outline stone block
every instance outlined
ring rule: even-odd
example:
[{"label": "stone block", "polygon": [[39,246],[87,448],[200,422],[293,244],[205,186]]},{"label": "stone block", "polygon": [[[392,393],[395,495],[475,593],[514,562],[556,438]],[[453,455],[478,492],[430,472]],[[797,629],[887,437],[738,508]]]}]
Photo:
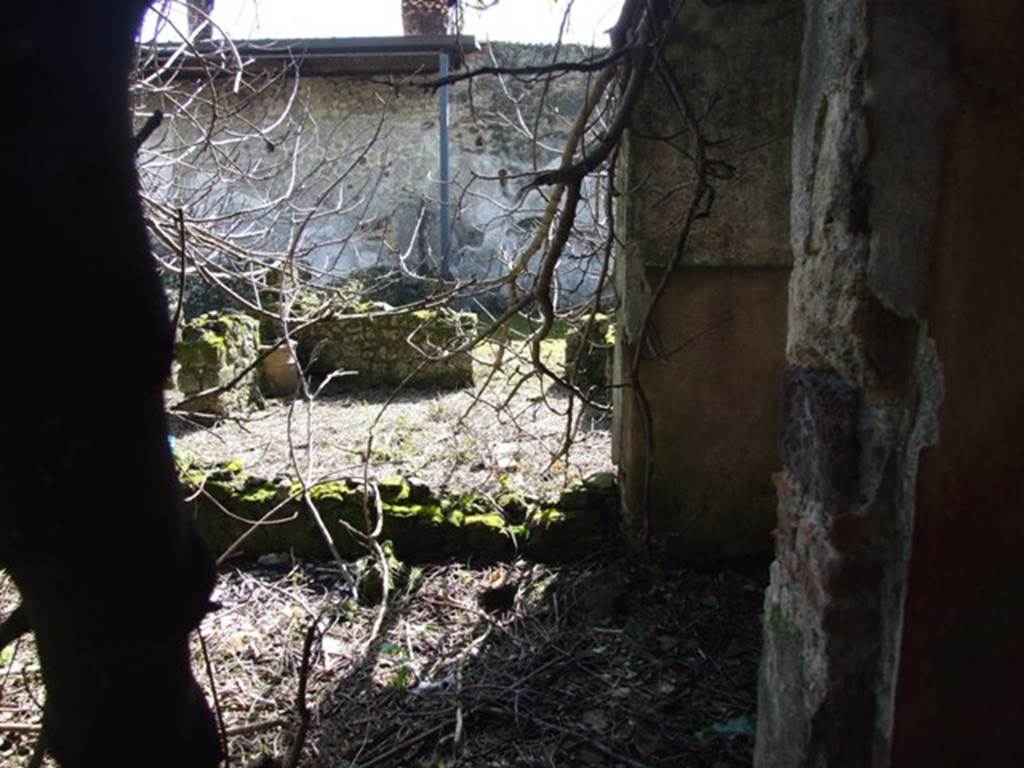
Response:
[{"label": "stone block", "polygon": [[[471,494],[437,496],[419,483],[395,475],[379,482],[383,513],[382,541],[389,541],[395,556],[409,563],[459,559],[477,564],[511,560],[520,553],[544,562],[557,563],[578,561],[619,543],[618,492],[612,475],[597,475],[566,491],[558,501],[531,506],[525,525],[513,523],[514,512],[498,511],[490,500]],[[264,479],[247,474],[238,461],[212,467],[183,467],[181,480],[206,543],[219,555],[229,549],[238,554],[253,557],[281,553],[316,559],[330,558],[329,548],[302,499],[302,487],[286,478]],[[352,561],[368,554],[361,533],[367,528],[363,489],[358,481],[344,480],[317,485],[308,492],[341,556]]]},{"label": "stone block", "polygon": [[[242,314],[207,313],[184,325],[176,350],[178,388],[186,397],[202,395],[183,404],[182,410],[219,417],[264,406],[255,365],[258,358],[260,338],[258,321]],[[225,387],[241,375],[240,380],[228,389],[217,391],[220,387]]]},{"label": "stone block", "polygon": [[341,389],[404,386],[419,388],[454,389],[473,386],[474,380],[472,359],[467,353],[460,353],[446,359],[434,359],[475,335],[478,321],[474,314],[438,309],[399,314],[328,319],[310,326],[299,334],[298,354],[303,365],[313,376],[324,377],[340,371],[355,374],[337,377],[331,384],[332,389]]}]

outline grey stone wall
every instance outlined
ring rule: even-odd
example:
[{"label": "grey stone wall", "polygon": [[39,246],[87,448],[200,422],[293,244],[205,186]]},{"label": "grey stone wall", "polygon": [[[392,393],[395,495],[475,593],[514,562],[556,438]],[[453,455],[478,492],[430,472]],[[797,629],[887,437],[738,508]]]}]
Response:
[{"label": "grey stone wall", "polygon": [[[458,246],[451,266],[462,277],[493,277],[500,273],[530,238],[547,202],[536,190],[519,200],[519,191],[533,171],[557,167],[564,142],[582,104],[589,80],[586,75],[572,73],[548,80],[543,78],[486,77],[474,79],[472,86],[454,87],[452,128],[454,183],[462,207],[453,233]],[[585,255],[597,249],[582,238],[572,237],[556,274],[559,298],[572,300],[587,295],[596,283],[599,265]],[[483,46],[481,52],[467,60],[470,67],[492,66],[516,67],[548,63],[557,54],[553,46],[494,42]],[[585,196],[591,204],[581,206],[577,228],[588,232],[601,217],[597,211],[604,200],[598,185],[588,182]],[[593,51],[568,45],[557,53],[559,60],[580,59]],[[527,132],[537,131],[537,143],[528,139]]]},{"label": "grey stone wall", "polygon": [[[409,253],[408,268],[436,275],[450,273],[463,280],[493,278],[505,273],[542,211],[543,199],[535,192],[518,201],[522,173],[555,165],[565,136],[585,93],[587,77],[573,73],[549,83],[486,76],[450,88],[451,251],[446,261],[439,252],[439,100],[436,93],[413,84],[392,88],[386,75],[374,81],[342,76],[283,77],[257,94],[248,88],[235,95],[229,82],[220,83],[215,106],[190,103],[199,120],[184,118],[177,106],[188,99],[194,85],[187,84],[149,100],[147,108],[161,108],[169,116],[140,153],[141,179],[146,191],[173,208],[185,205],[191,217],[212,220],[234,211],[244,211],[244,226],[231,227],[229,240],[256,253],[286,252],[293,243],[302,259],[330,276],[378,266],[397,268],[399,254]],[[497,63],[514,66],[547,61],[554,51],[551,47],[494,43],[466,58],[469,68]],[[584,259],[565,259],[559,274],[562,294],[580,294],[591,288],[597,273]],[[208,141],[201,140],[216,111],[222,128]],[[587,252],[587,245],[573,240],[568,250],[577,257]],[[525,135],[536,127],[540,143],[532,144]],[[582,56],[585,52],[567,48],[560,57]],[[579,218],[582,230],[592,218],[588,209]],[[319,205],[321,212],[305,221],[312,206]],[[257,125],[261,134],[240,139]]]},{"label": "grey stone wall", "polygon": [[315,324],[299,333],[298,354],[305,370],[315,376],[327,376],[338,371],[350,374],[334,379],[333,388],[363,388],[400,385],[446,389],[468,387],[474,384],[472,358],[465,352],[442,359],[435,359],[475,336],[477,325],[476,316],[470,313],[458,313],[442,309],[373,317],[330,319]]}]

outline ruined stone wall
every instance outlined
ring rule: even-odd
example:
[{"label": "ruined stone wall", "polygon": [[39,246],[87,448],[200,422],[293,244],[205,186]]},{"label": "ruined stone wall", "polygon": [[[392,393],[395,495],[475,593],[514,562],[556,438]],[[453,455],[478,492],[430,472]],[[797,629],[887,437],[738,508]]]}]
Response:
[{"label": "ruined stone wall", "polygon": [[[376,485],[382,505],[382,538],[391,542],[396,555],[406,562],[427,562],[454,558],[482,563],[526,557],[539,562],[560,563],[581,561],[618,542],[618,495],[613,476],[598,473],[565,490],[557,499],[535,499],[512,493],[491,498],[470,492],[435,491],[419,482],[394,475],[382,478]],[[319,559],[331,557],[323,536],[303,506],[301,485],[287,478],[264,479],[244,472],[240,461],[232,461],[215,467],[181,464],[181,479],[190,499],[189,506],[209,547],[220,556],[227,551],[252,556],[276,553]],[[364,530],[367,523],[362,482],[354,479],[341,479],[312,486],[309,499],[317,506],[341,556],[354,559],[365,554],[365,544],[352,532]],[[263,521],[269,524],[252,526],[250,522]]]},{"label": "ruined stone wall", "polygon": [[362,388],[388,386],[433,387],[444,389],[468,387],[474,384],[472,358],[465,352],[441,359],[442,354],[473,338],[477,328],[477,317],[470,313],[457,313],[441,309],[401,314],[321,321],[300,332],[298,350],[304,369],[315,376],[327,376],[339,371],[348,373],[334,381],[335,388]]},{"label": "ruined stone wall", "polygon": [[[303,77],[297,81],[292,73],[254,94],[250,89],[234,95],[229,82],[218,82],[215,122],[213,107],[193,106],[196,122],[182,116],[175,106],[189,93],[187,84],[148,106],[162,108],[169,117],[140,153],[140,171],[143,187],[173,206],[186,205],[191,217],[199,219],[249,211],[239,218],[251,223],[252,235],[239,226],[232,237],[240,246],[267,251],[287,250],[296,232],[295,226],[319,200],[323,213],[305,224],[300,245],[309,263],[331,272],[370,267],[397,251],[402,226],[412,229],[424,198],[437,199],[437,99],[412,90],[396,92],[390,86],[341,77]],[[202,131],[213,125],[217,130],[210,145],[202,143]],[[273,205],[287,195],[291,205]],[[264,216],[271,209],[285,215]]]},{"label": "ruined stone wall", "polygon": [[[476,335],[477,319],[474,314],[438,309],[404,314],[327,319],[298,331],[296,353],[305,374],[318,378],[337,375],[329,385],[330,391],[403,385],[412,388],[446,389],[468,387],[474,384],[473,360],[466,352],[446,357],[442,355]],[[239,314],[208,313],[183,326],[181,339],[176,346],[176,382],[185,400],[182,409],[217,417],[238,414],[263,405],[263,396],[292,396],[295,391],[294,369],[290,386],[275,383],[264,368],[262,382],[256,363],[269,347],[261,350],[259,324],[254,318]],[[197,397],[200,393],[225,387],[241,376],[233,387]],[[279,348],[285,359],[276,365],[291,364],[286,347]]]},{"label": "ruined stone wall", "polygon": [[1002,684],[1007,668],[1019,663],[1022,632],[1020,551],[1022,536],[1020,462],[1024,365],[1020,350],[985,341],[996,328],[1020,327],[1024,277],[1018,252],[1024,243],[1018,207],[1021,196],[1021,10],[1017,2],[896,3],[885,0],[808,1],[799,95],[794,118],[792,224],[794,263],[790,286],[776,556],[766,597],[756,763],[765,768],[847,766],[1009,765],[1018,751],[997,724],[1021,719],[1020,687]]},{"label": "ruined stone wall", "polygon": [[[766,601],[766,632],[759,714],[758,763],[765,766],[888,764],[894,671],[914,505],[914,478],[919,450],[935,439],[934,420],[942,390],[937,363],[922,320],[921,278],[932,233],[934,194],[899,196],[900,177],[932,179],[938,159],[937,122],[945,108],[941,94],[926,88],[925,72],[909,72],[886,58],[869,12],[876,2],[809,2],[799,97],[794,119],[792,229],[794,251],[784,396],[783,473],[780,478],[776,556]],[[924,67],[942,72],[945,47],[923,27],[912,37]],[[912,126],[893,100],[913,98],[917,113]],[[868,88],[874,90],[875,110],[868,110]],[[912,154],[897,159],[901,146]]]},{"label": "ruined stone wall", "polygon": [[[251,367],[259,355],[260,337],[258,320],[244,315],[209,313],[183,325],[180,339],[175,346],[176,378],[177,387],[186,398],[180,409],[217,417],[241,413],[264,405],[258,382],[258,373]],[[234,386],[228,387],[236,378],[240,379]]]}]

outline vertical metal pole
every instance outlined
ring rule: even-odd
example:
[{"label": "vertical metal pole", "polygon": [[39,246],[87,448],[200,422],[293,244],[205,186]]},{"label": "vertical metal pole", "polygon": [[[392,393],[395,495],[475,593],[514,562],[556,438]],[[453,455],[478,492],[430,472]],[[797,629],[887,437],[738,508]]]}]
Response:
[{"label": "vertical metal pole", "polygon": [[[439,151],[440,207],[439,216],[441,277],[446,280],[451,277],[449,266],[450,233],[449,220],[449,187],[450,183],[449,166],[449,133],[448,122],[449,100],[449,86],[445,85],[440,88],[440,134],[439,138],[440,144]],[[449,54],[443,51],[440,55],[439,68],[441,77],[447,76],[449,72]]]}]

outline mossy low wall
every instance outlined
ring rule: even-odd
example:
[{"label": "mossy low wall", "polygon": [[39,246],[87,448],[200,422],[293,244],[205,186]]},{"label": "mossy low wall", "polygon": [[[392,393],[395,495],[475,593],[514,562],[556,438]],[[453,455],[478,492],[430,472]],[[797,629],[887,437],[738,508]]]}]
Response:
[{"label": "mossy low wall", "polygon": [[[397,558],[410,563],[460,559],[477,563],[510,560],[520,556],[543,562],[577,561],[618,543],[618,491],[613,474],[598,474],[562,494],[558,500],[547,504],[514,493],[500,494],[493,500],[473,494],[437,496],[423,485],[395,476],[378,483],[383,512],[382,540],[390,540]],[[246,474],[238,462],[210,469],[184,468],[181,473],[189,510],[193,513],[208,544],[218,556],[228,550],[250,557],[283,552],[311,559],[329,559],[330,551],[303,498],[301,486],[288,480],[267,480]],[[313,486],[309,494],[342,557],[354,560],[367,554],[360,532],[367,530],[363,488],[357,481],[343,480]]]},{"label": "mossy low wall", "polygon": [[[176,349],[175,356],[178,363],[177,382],[178,388],[186,397],[227,385],[256,361],[260,345],[259,322],[243,314],[207,313],[184,325]],[[234,386],[229,389],[186,401],[180,409],[222,417],[231,413],[262,407],[263,403],[256,370],[251,370]]]},{"label": "mossy low wall", "polygon": [[304,367],[315,376],[327,376],[337,371],[352,372],[356,375],[338,377],[331,383],[334,389],[366,388],[404,384],[415,387],[449,389],[468,387],[474,384],[472,358],[463,352],[443,360],[431,359],[473,337],[478,329],[475,314],[436,309],[403,314],[323,320],[305,329],[298,335],[298,353]]}]

